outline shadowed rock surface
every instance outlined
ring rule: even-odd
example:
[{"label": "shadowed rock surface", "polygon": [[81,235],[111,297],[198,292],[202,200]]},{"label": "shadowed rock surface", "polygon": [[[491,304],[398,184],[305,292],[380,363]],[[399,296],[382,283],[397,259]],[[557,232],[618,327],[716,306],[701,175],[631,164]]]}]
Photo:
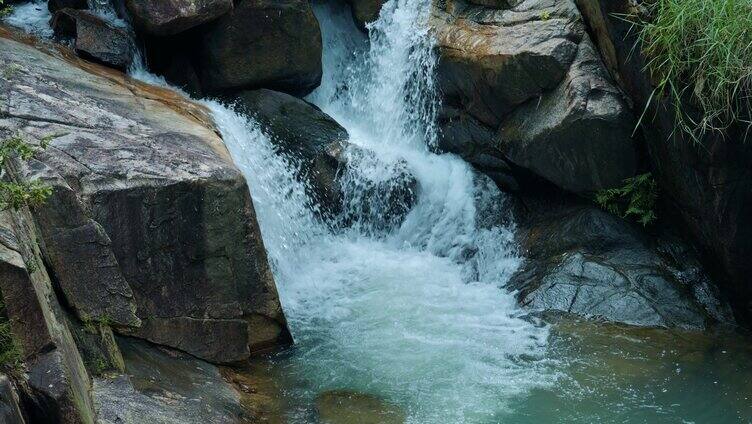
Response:
[{"label": "shadowed rock surface", "polygon": [[213,92],[232,89],[253,88],[270,88],[298,95],[305,95],[320,84],[322,73],[321,55],[322,43],[319,25],[308,2],[301,0],[240,0],[231,12],[202,28],[198,49],[202,66],[200,76],[203,88]]},{"label": "shadowed rock surface", "polygon": [[0,374],[0,422],[7,424],[25,424],[25,420],[23,416],[19,405],[20,401],[16,389],[7,376]]},{"label": "shadowed rock surface", "polygon": [[136,27],[140,30],[151,35],[164,36],[173,35],[214,19],[230,11],[233,7],[233,0],[161,0],[157,1],[149,0],[125,0],[125,5]]},{"label": "shadowed rock surface", "polygon": [[241,401],[242,395],[234,385],[227,381],[216,366],[181,353],[157,347],[135,339],[119,338],[118,343],[125,359],[127,373],[111,378],[97,378],[94,383],[94,394],[99,424],[140,424],[148,422],[158,424],[189,423],[204,423],[231,424],[259,422],[250,407]]},{"label": "shadowed rock surface", "polygon": [[378,19],[380,11],[384,3],[384,0],[347,0],[347,2],[351,7],[353,18],[357,26],[362,30],[366,30],[366,25],[375,21]]}]

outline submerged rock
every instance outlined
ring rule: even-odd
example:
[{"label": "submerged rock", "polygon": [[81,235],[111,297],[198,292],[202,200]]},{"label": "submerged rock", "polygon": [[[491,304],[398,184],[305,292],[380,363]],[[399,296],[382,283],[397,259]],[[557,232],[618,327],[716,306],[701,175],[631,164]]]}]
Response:
[{"label": "submerged rock", "polygon": [[147,0],[126,0],[125,5],[135,25],[139,30],[152,35],[163,36],[174,35],[201,24],[217,18],[230,11],[233,7],[233,0],[161,0],[157,1]]},{"label": "submerged rock", "polygon": [[322,393],[316,399],[316,410],[321,424],[349,424],[353,423],[366,424],[400,424],[405,423],[406,419],[405,413],[397,407],[378,398],[367,394],[349,391],[336,390]]},{"label": "submerged rock", "polygon": [[201,68],[200,76],[203,87],[208,91],[216,92],[222,90],[265,87],[304,96],[320,84],[322,73],[322,41],[319,25],[308,1],[300,0],[240,0],[232,11],[203,27],[198,45]]},{"label": "submerged rock", "polygon": [[565,201],[558,202],[548,199],[541,203],[531,202],[532,207],[521,222],[519,236],[527,260],[521,270],[512,277],[507,288],[518,291],[519,303],[537,310],[556,310],[591,318],[642,326],[700,329],[717,322],[733,322],[728,309],[718,300],[719,296],[704,273],[694,252],[679,240],[661,239],[654,243],[630,224],[594,207]]},{"label": "submerged rock", "polygon": [[197,423],[229,424],[258,422],[251,405],[243,404],[239,391],[224,378],[218,367],[179,352],[160,348],[134,339],[119,338],[118,343],[125,359],[126,374],[105,378],[95,378],[93,391],[98,417],[98,422],[102,424],[140,424],[148,422],[156,424]]},{"label": "submerged rock", "polygon": [[98,16],[84,10],[66,8],[56,11],[51,23],[55,36],[59,38],[72,40],[75,51],[84,58],[99,62],[123,70],[129,66],[133,59],[133,41],[128,32],[121,28],[117,28]]}]

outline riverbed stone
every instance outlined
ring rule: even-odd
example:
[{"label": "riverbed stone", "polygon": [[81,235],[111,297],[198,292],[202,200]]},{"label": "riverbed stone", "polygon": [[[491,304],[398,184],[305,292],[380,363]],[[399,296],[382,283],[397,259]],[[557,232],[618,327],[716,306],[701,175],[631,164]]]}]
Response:
[{"label": "riverbed stone", "polygon": [[157,1],[147,0],[125,0],[125,6],[137,29],[151,35],[162,36],[174,35],[219,17],[233,9],[233,0],[161,0]]},{"label": "riverbed stone", "polygon": [[336,390],[320,393],[316,399],[316,411],[321,424],[346,424],[351,423],[374,424],[401,424],[406,422],[406,417],[404,412],[396,406],[371,395],[352,391]]},{"label": "riverbed stone", "polygon": [[320,84],[322,73],[322,41],[319,25],[308,1],[302,0],[240,0],[233,10],[202,28],[198,49],[201,65],[200,76],[203,88],[211,92],[249,88],[269,88],[299,95],[307,94]]},{"label": "riverbed stone", "polygon": [[179,352],[158,347],[135,339],[119,338],[118,343],[122,350],[126,366],[126,372],[119,375],[95,378],[93,392],[99,424],[141,424],[146,422],[158,424],[187,423],[205,423],[228,424],[258,422],[253,414],[241,400],[241,395],[235,386],[224,379],[220,369],[216,366]]},{"label": "riverbed stone", "polygon": [[[167,344],[204,358],[221,362],[241,361],[261,348],[288,343],[290,339],[246,183],[217,134],[207,110],[172,91],[143,84],[110,69],[75,59],[69,52],[40,44],[36,48],[14,40],[8,32],[0,34],[0,60],[14,64],[14,71],[0,78],[0,88],[9,100],[1,125],[38,147],[42,139],[48,145],[32,161],[15,163],[11,169],[14,179],[38,179],[53,186],[51,201],[34,209],[34,217],[41,234],[41,250],[66,300],[83,322],[89,319],[112,323],[116,331]],[[209,326],[226,338],[202,338]],[[279,338],[270,342],[266,335],[276,332]],[[227,350],[228,342],[239,348]]]}]

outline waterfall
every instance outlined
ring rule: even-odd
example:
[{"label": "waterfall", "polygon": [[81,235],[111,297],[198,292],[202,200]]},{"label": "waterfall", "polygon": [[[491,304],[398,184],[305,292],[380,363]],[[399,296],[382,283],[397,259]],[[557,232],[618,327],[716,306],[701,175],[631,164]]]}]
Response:
[{"label": "waterfall", "polygon": [[[431,153],[436,139],[437,93],[433,83],[436,61],[427,22],[431,0],[389,0],[384,4],[379,20],[369,25],[367,38],[355,27],[346,6],[331,1],[313,4],[321,25],[324,47],[322,85],[307,98],[349,130],[351,144],[373,155],[351,155],[342,185],[345,191],[345,211],[356,225],[331,229],[310,209],[304,183],[297,179],[294,166],[276,152],[267,134],[250,118],[215,100],[201,100],[210,110],[235,163],[246,176],[280,295],[296,343],[294,348],[273,360],[293,408],[289,422],[310,422],[309,405],[317,395],[327,390],[350,390],[380,397],[403,408],[410,423],[496,422],[517,397],[556,381],[546,358],[549,328],[524,313],[502,287],[521,262],[513,241],[514,223],[505,206],[506,200],[493,183],[455,155]],[[366,188],[388,180],[398,163],[417,179],[417,199],[403,220],[388,226],[370,211],[380,209]],[[131,76],[152,84],[168,86],[164,79],[149,73],[139,57],[129,71]]]},{"label": "waterfall", "polygon": [[[385,4],[378,21],[369,26],[369,40],[357,30],[344,6],[329,2],[314,5],[324,38],[324,76],[321,86],[307,98],[347,128],[352,144],[372,152],[378,161],[352,158],[345,177],[347,213],[360,214],[359,204],[377,201],[362,195],[373,180],[386,181],[393,164],[400,161],[418,181],[418,200],[399,226],[360,225],[333,232],[308,209],[304,187],[284,158],[275,154],[269,139],[255,122],[216,102],[204,102],[212,111],[231,154],[248,179],[264,239],[296,345],[292,352],[277,359],[292,398],[304,404],[324,390],[343,389],[379,396],[404,408],[411,423],[487,422],[502,413],[514,397],[554,381],[544,365],[548,328],[523,316],[512,295],[500,288],[521,263],[513,242],[514,226],[504,206],[505,198],[489,180],[475,172],[457,156],[432,154],[430,148],[436,137],[433,45],[426,24],[430,5],[428,0],[391,0]],[[304,407],[290,422],[308,422]]]}]

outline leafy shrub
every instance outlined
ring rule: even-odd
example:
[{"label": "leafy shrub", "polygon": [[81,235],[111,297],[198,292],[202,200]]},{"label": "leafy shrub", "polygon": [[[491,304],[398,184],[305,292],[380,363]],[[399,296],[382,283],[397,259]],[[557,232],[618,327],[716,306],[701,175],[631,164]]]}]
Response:
[{"label": "leafy shrub", "polygon": [[[649,19],[638,21],[641,45],[648,60],[648,67],[658,84],[654,95],[670,94],[673,98],[678,127],[697,141],[707,131],[722,131],[735,121],[752,125],[748,118],[752,99],[752,2],[748,0],[656,0],[649,8]],[[686,113],[681,103],[682,99],[688,99],[701,113],[699,117]]]},{"label": "leafy shrub", "polygon": [[623,218],[633,218],[644,226],[646,226],[654,222],[657,218],[655,211],[655,206],[658,195],[658,190],[657,185],[651,173],[646,173],[624,180],[624,187],[602,190],[596,194],[596,202],[603,208],[609,212]]}]

